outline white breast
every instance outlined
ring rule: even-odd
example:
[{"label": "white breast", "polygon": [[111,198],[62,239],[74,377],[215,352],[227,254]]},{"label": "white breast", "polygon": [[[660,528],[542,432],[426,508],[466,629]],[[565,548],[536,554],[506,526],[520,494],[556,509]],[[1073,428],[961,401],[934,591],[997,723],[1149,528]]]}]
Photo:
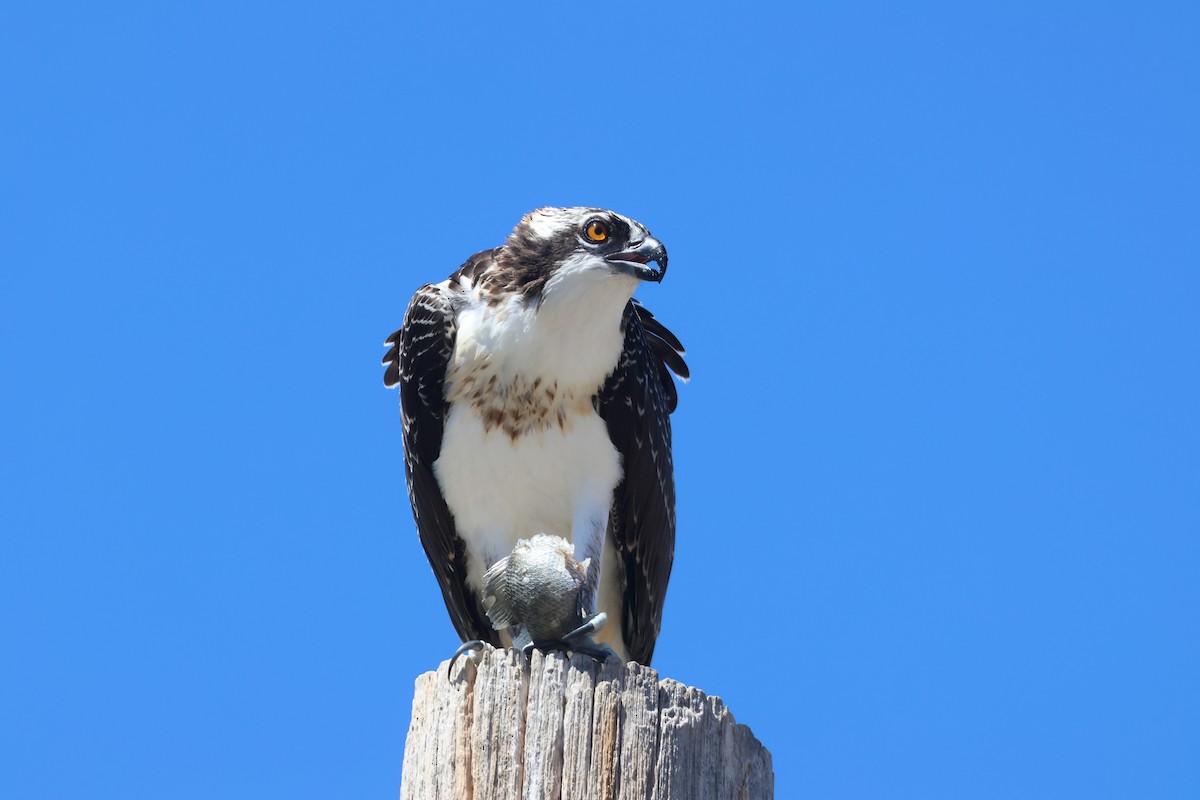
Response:
[{"label": "white breast", "polygon": [[482,573],[492,562],[509,554],[518,540],[544,532],[572,540],[573,524],[581,507],[608,510],[613,490],[621,477],[620,460],[602,420],[593,413],[578,416],[569,428],[551,427],[513,439],[501,428],[486,430],[483,419],[468,403],[454,405],[445,426],[442,453],[434,468],[459,532],[472,556],[468,576],[473,586],[481,586]]},{"label": "white breast", "polygon": [[[605,423],[593,410],[591,399],[617,363],[624,340],[619,321],[635,283],[608,275],[600,281],[577,275],[568,284],[549,284],[539,306],[531,306],[515,296],[502,305],[488,305],[477,296],[459,315],[455,354],[447,375],[446,392],[452,406],[444,428],[442,450],[433,468],[468,553],[468,582],[478,590],[487,567],[511,552],[517,541],[544,532],[571,540],[580,561],[586,556],[575,536],[588,527],[602,537],[590,545],[602,549],[613,492],[622,475],[619,453],[609,439]],[[602,563],[601,607],[619,621],[619,608],[608,608],[616,583],[614,565]]]}]

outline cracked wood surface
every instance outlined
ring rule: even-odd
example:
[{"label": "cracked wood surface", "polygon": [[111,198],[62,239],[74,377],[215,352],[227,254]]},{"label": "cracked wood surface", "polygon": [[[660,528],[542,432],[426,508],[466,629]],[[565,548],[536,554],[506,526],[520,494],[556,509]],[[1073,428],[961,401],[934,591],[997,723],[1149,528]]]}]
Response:
[{"label": "cracked wood surface", "polygon": [[633,662],[622,665],[614,658],[600,666],[587,657],[535,652],[528,664],[513,650],[497,650],[484,654],[477,662],[462,657],[448,676],[447,663],[417,679],[412,720],[405,746],[401,800],[691,800],[761,800],[773,797],[772,757],[745,725],[738,724],[720,699],[672,680],[660,680],[655,670]]}]

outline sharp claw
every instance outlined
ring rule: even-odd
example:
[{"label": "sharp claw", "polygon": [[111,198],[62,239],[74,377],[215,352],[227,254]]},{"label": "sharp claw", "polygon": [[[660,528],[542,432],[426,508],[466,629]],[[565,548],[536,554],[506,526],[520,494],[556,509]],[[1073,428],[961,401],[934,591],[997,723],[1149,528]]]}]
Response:
[{"label": "sharp claw", "polygon": [[599,612],[581,626],[563,636],[561,641],[568,642],[572,642],[583,637],[587,637],[603,628],[607,620],[607,614],[604,612]]},{"label": "sharp claw", "polygon": [[592,641],[591,635],[604,627],[608,617],[603,611],[596,614],[582,625],[558,639],[532,642],[521,649],[527,659],[534,649],[545,651],[558,651],[568,653],[581,653],[601,662],[616,654],[609,646]]},{"label": "sharp claw", "polygon": [[[595,614],[583,624],[558,639],[533,642],[528,643],[520,649],[522,656],[528,661],[534,650],[584,654],[598,661],[603,662],[615,653],[609,646],[592,641],[591,636],[602,629],[607,621],[607,613],[600,612]],[[448,679],[452,676],[455,663],[462,656],[470,652],[479,651],[490,647],[489,643],[478,639],[465,641],[455,652],[449,662],[447,675]]]},{"label": "sharp claw", "polygon": [[477,639],[475,640],[469,640],[465,642],[456,650],[451,659],[448,666],[447,678],[450,679],[452,675],[454,665],[458,658],[467,653],[481,650],[488,646],[487,642]]}]

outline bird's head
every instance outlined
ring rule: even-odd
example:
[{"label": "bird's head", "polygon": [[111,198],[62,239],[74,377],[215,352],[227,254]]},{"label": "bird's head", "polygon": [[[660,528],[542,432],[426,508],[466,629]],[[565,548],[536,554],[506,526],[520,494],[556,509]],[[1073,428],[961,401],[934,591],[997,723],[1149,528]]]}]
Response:
[{"label": "bird's head", "polygon": [[629,295],[640,281],[660,282],[665,274],[668,260],[665,247],[638,222],[609,210],[584,207],[542,208],[528,213],[516,227],[497,256],[498,265],[509,275],[514,288],[521,288],[526,295],[541,296],[543,290],[556,284],[614,284],[627,288]]}]

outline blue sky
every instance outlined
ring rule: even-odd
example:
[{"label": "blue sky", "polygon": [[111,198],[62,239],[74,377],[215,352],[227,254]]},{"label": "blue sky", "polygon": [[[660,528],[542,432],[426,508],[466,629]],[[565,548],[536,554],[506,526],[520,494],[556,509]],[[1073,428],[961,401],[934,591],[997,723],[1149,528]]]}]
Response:
[{"label": "blue sky", "polygon": [[676,563],[654,666],[722,697],[774,753],[780,798],[1200,797],[1200,321],[1199,5],[1020,3],[981,9],[955,4],[489,6],[407,9],[398,4],[46,4],[0,9],[0,291],[3,556],[0,560],[0,797],[394,797],[414,680],[457,644],[404,499],[397,396],[381,387],[381,346],[417,285],[442,278],[472,252],[497,244],[525,210],[544,205],[604,205],[643,221],[671,249],[670,277],[638,294],[688,345],[692,376],[675,419],[679,530]]}]

